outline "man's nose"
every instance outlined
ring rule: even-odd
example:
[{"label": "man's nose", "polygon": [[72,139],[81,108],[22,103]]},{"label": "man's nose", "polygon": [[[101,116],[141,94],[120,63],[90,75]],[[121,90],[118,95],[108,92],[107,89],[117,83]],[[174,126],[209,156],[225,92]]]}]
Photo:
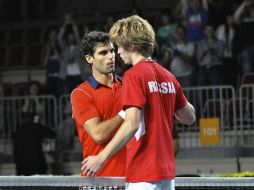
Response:
[{"label": "man's nose", "polygon": [[114,58],[115,57],[115,53],[114,52],[110,52],[109,55],[110,59]]}]

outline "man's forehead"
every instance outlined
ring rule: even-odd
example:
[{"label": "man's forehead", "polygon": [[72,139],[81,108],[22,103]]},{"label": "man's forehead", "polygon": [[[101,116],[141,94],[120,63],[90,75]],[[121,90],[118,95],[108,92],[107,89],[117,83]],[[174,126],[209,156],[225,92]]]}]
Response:
[{"label": "man's forehead", "polygon": [[110,48],[108,47],[113,48],[114,48],[114,47],[113,43],[109,42],[104,42],[106,43],[98,43],[96,47],[96,49],[99,48]]},{"label": "man's forehead", "polygon": [[113,49],[114,47],[113,43],[109,42],[107,43],[99,43],[95,48],[95,52],[103,51],[104,50]]}]

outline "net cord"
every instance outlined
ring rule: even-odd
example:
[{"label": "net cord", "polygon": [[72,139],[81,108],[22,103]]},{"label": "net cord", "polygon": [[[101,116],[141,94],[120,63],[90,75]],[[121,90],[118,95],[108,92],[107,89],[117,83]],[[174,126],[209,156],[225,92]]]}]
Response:
[{"label": "net cord", "polygon": [[[124,178],[120,177],[91,177],[69,176],[0,176],[0,186],[4,187],[5,186],[48,186],[46,187],[55,186],[59,187],[66,186],[68,187],[79,186],[124,186],[125,184]],[[229,186],[240,187],[244,186],[247,187],[254,187],[254,177],[195,177],[176,177],[175,185],[181,187],[194,186],[199,187],[197,186],[208,187],[224,186],[231,187]]]}]

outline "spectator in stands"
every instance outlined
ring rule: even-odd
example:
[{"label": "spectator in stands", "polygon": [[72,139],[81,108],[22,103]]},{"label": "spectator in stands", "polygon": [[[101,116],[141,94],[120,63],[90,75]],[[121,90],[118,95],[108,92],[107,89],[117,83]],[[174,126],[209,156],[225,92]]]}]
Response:
[{"label": "spectator in stands", "polygon": [[172,60],[173,56],[173,50],[171,48],[167,47],[166,49],[165,47],[165,50],[161,52],[161,54],[159,58],[160,62],[160,66],[161,65],[165,68],[169,70],[170,70],[170,64]]},{"label": "spectator in stands", "polygon": [[178,26],[176,30],[176,35],[175,39],[170,45],[170,49],[173,55],[173,58],[170,65],[170,71],[176,76],[182,87],[185,87],[194,85],[194,75],[195,71],[194,56],[195,50],[194,45],[192,42],[188,42],[187,40],[185,27],[181,26]]},{"label": "spectator in stands", "polygon": [[215,34],[214,27],[210,25],[207,25],[205,30],[206,34],[206,39],[205,39],[198,43],[197,55],[198,63],[198,76],[197,81],[198,85],[219,85],[221,78],[221,67],[223,63],[222,60],[224,52],[224,43],[216,38]]},{"label": "spectator in stands", "polygon": [[62,86],[63,86],[60,82],[59,75],[60,67],[62,63],[62,57],[61,48],[58,42],[57,35],[57,31],[52,29],[49,33],[44,52],[43,63],[44,61],[44,66],[46,66],[46,84],[47,94],[54,95],[57,99],[62,92],[63,94],[63,90],[61,90]]},{"label": "spectator in stands", "polygon": [[223,63],[226,68],[225,67],[225,71],[233,71],[230,73],[234,72],[235,66],[236,66],[233,61],[234,56],[233,51],[233,44],[235,36],[235,32],[236,32],[233,15],[229,14],[226,17],[226,22],[218,26],[216,31],[216,35],[217,39],[225,43],[223,44],[225,45],[223,57]]},{"label": "spectator in stands", "polygon": [[[64,23],[60,30],[58,37],[59,42],[63,53],[63,61],[61,65],[60,72],[60,78],[65,82],[67,89],[66,88],[66,93],[71,93],[71,92],[77,85],[81,83],[86,76],[85,77],[84,68],[85,64],[82,64],[82,60],[80,58],[79,50],[80,38],[78,28],[70,14],[66,14],[65,17]],[[67,39],[63,38],[66,33]]]},{"label": "spectator in stands", "polygon": [[[123,121],[122,114],[118,115],[121,109],[121,78],[113,73],[115,70],[115,56],[113,44],[109,41],[109,37],[107,33],[93,31],[85,34],[82,40],[80,50],[83,61],[89,64],[93,73],[87,80],[74,89],[71,95],[72,110],[79,138],[83,151],[83,158],[92,155],[98,154],[105,146],[115,133]],[[125,176],[125,170],[126,150],[124,146],[111,160],[110,159],[107,163],[97,175],[98,176]]]},{"label": "spectator in stands", "polygon": [[187,40],[191,42],[198,42],[204,39],[205,37],[205,28],[207,24],[208,20],[208,1],[206,0],[181,0],[182,9],[182,13],[184,16],[186,22],[187,32]]},{"label": "spectator in stands", "polygon": [[45,138],[54,138],[56,134],[50,129],[38,123],[33,122],[33,115],[28,115],[27,113],[26,117],[32,117],[26,120],[21,127],[17,129],[13,136],[13,153],[14,159],[16,166],[16,175],[24,175],[47,174],[47,162],[44,154],[42,145]]},{"label": "spectator in stands", "polygon": [[[22,113],[25,118],[32,118],[29,116],[32,116],[33,122],[38,123],[45,124],[45,107],[43,103],[40,100],[38,96],[41,94],[41,86],[39,82],[35,81],[32,81],[28,86],[27,95],[28,97],[26,98],[24,103],[22,107]],[[27,117],[28,116],[30,117]]]},{"label": "spectator in stands", "polygon": [[166,13],[162,13],[160,17],[160,24],[157,31],[156,36],[156,38],[158,42],[159,47],[161,52],[165,50],[167,44],[169,44],[175,36],[176,32],[177,23],[174,21],[173,16],[169,15]]},{"label": "spectator in stands", "polygon": [[177,1],[173,6],[172,9],[172,13],[174,16],[174,17],[179,24],[182,25],[186,26],[185,13],[183,13],[182,1],[181,3],[181,1]]},{"label": "spectator in stands", "polygon": [[253,35],[254,29],[253,31],[254,19],[254,1],[250,0],[244,0],[234,13],[234,17],[235,21],[238,25],[239,29],[239,44],[237,44],[241,47],[240,50],[240,62],[241,68],[243,73],[252,72],[254,72],[254,44]]}]

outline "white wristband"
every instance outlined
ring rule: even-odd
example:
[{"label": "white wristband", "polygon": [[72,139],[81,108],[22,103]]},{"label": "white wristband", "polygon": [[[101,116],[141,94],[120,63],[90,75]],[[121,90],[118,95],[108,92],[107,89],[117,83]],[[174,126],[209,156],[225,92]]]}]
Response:
[{"label": "white wristband", "polygon": [[126,111],[122,110],[117,114],[123,119],[125,119],[125,112]]}]

